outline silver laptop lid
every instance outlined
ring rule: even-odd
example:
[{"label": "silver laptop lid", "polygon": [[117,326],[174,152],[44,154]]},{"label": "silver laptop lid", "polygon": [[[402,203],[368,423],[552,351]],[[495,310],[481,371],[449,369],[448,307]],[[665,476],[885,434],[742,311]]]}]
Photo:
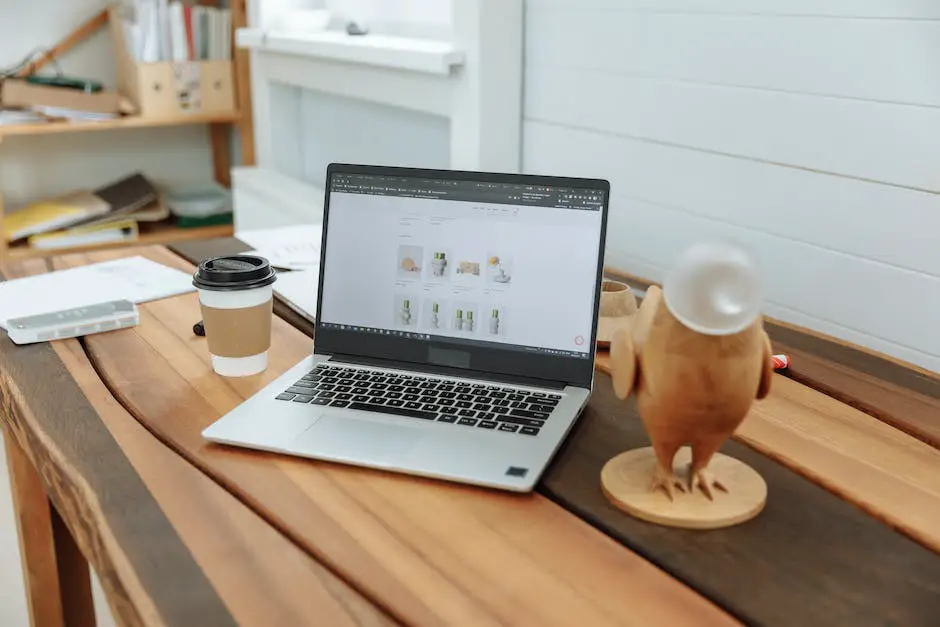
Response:
[{"label": "silver laptop lid", "polygon": [[331,164],[328,169],[324,212],[320,288],[316,320],[315,352],[439,369],[520,377],[588,387],[593,377],[594,348],[610,183],[598,180]]}]

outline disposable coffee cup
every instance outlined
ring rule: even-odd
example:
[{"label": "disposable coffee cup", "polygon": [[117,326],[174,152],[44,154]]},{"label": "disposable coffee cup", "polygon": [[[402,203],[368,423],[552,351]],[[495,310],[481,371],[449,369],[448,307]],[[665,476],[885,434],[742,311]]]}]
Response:
[{"label": "disposable coffee cup", "polygon": [[200,264],[193,278],[193,283],[198,291],[206,337],[213,367],[217,374],[228,377],[239,377],[257,374],[266,369],[268,352],[271,342],[271,324],[273,313],[273,283],[277,280],[276,272],[265,258],[249,255],[235,255],[207,259]]}]

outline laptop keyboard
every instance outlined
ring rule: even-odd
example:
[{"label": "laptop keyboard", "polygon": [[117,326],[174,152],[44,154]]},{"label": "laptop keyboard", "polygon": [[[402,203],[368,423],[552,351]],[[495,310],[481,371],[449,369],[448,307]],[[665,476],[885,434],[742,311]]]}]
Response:
[{"label": "laptop keyboard", "polygon": [[522,391],[495,385],[462,383],[458,381],[415,375],[380,372],[324,364],[317,367],[275,398],[284,401],[375,412],[520,435],[536,436],[562,397],[558,394]]}]

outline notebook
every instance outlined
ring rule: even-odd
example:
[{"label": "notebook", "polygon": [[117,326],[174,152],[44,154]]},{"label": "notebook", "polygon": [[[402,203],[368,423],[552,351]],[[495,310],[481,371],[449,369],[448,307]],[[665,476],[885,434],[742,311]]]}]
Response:
[{"label": "notebook", "polygon": [[108,213],[111,207],[106,200],[88,190],[79,190],[65,195],[35,203],[27,207],[5,215],[2,223],[4,239],[10,242],[73,225]]},{"label": "notebook", "polygon": [[140,173],[136,173],[115,183],[94,190],[94,194],[110,205],[111,209],[110,215],[123,215],[137,211],[159,200],[158,192],[151,182]]},{"label": "notebook", "polygon": [[111,224],[127,220],[131,220],[141,223],[149,223],[162,221],[170,217],[170,211],[161,197],[138,210],[128,213],[111,213],[83,222],[78,226],[82,227]]}]

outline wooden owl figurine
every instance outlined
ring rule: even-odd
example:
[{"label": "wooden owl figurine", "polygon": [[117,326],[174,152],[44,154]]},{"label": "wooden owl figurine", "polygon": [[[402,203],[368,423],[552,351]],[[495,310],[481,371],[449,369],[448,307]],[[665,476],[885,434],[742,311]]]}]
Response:
[{"label": "wooden owl figurine", "polygon": [[[732,277],[730,289],[727,284],[728,272],[718,272],[718,284],[710,283],[707,276],[716,276],[713,251],[699,250],[683,263],[692,269],[685,276],[666,284],[666,292],[652,286],[643,300],[632,331],[625,330],[614,336],[611,346],[612,378],[616,395],[623,400],[635,392],[638,410],[652,443],[656,458],[650,490],[664,490],[672,501],[676,490],[702,491],[710,500],[715,498],[715,489],[728,491],[721,477],[713,476],[708,467],[712,457],[743,421],[755,399],[765,398],[769,391],[773,372],[771,346],[759,313],[740,304],[751,299],[746,282],[753,282],[753,276]],[[692,458],[686,483],[673,473],[673,458],[682,446],[690,446]],[[742,293],[741,278],[745,283]]]}]

